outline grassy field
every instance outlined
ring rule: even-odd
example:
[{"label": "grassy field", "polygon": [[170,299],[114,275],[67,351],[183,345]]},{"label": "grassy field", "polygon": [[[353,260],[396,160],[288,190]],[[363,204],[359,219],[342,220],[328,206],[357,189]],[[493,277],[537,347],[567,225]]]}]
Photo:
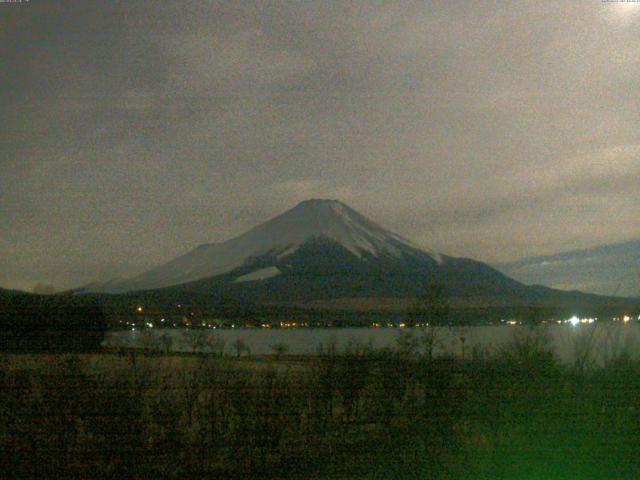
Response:
[{"label": "grassy field", "polygon": [[109,352],[87,355],[0,355],[0,470],[11,478],[274,478],[559,479],[640,479],[640,365],[623,355],[598,368],[583,365],[561,366],[540,335],[517,339],[497,353],[474,352],[463,365],[458,358],[431,358],[418,339],[405,338],[393,349],[374,351],[357,345],[343,354],[330,353],[312,358],[236,358],[196,355],[169,355],[151,352]]}]

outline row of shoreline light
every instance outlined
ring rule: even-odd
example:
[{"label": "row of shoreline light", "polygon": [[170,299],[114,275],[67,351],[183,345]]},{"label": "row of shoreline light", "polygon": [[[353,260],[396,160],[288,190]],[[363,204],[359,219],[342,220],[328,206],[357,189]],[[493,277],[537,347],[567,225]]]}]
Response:
[{"label": "row of shoreline light", "polygon": [[[598,317],[588,317],[580,318],[577,316],[570,317],[572,318],[561,320],[553,320],[549,321],[543,320],[541,324],[555,323],[560,325],[564,324],[568,324],[573,326],[577,326],[581,324],[593,324],[598,321]],[[621,317],[613,317],[611,320],[614,322],[628,323],[635,319],[629,315],[625,315]],[[509,320],[501,320],[501,323],[511,326],[523,325],[522,321],[513,319]],[[638,321],[640,321],[640,314],[637,318]]]},{"label": "row of shoreline light", "polygon": [[[566,324],[573,326],[577,326],[583,324],[593,324],[598,321],[598,317],[586,317],[580,318],[575,315],[570,318],[562,320],[543,320],[541,324],[555,323],[559,325]],[[281,328],[304,328],[309,327],[309,323],[305,322],[287,321],[288,322],[280,321],[278,326]],[[376,328],[404,328],[408,326],[404,323],[397,324],[386,322],[373,322],[369,327]],[[154,325],[153,322],[146,321],[139,325],[144,328],[153,328],[157,326],[165,326],[165,318],[160,318],[160,324]],[[613,317],[612,321],[616,322],[629,323],[635,319],[629,315],[624,315],[620,317]],[[509,326],[514,326],[523,325],[523,321],[514,319],[506,320],[502,319],[500,322]],[[214,324],[209,324],[203,321],[201,325],[203,328],[215,329],[219,327]],[[262,323],[257,328],[273,328],[275,325],[268,323]],[[135,322],[126,322],[126,325],[131,326],[131,330],[135,331],[137,326]],[[145,309],[141,306],[137,306],[134,310],[138,313],[142,313]],[[428,322],[423,324],[416,324],[415,327],[430,327]],[[190,323],[182,326],[197,326]],[[236,328],[236,324],[232,324],[229,328]],[[636,319],[640,321],[640,314]]]}]

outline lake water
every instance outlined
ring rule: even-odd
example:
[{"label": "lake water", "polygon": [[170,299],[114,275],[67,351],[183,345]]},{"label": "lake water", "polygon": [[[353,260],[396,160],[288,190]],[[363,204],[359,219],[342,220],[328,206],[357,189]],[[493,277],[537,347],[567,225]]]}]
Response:
[{"label": "lake water", "polygon": [[[211,351],[211,345],[217,341],[218,349],[224,344],[225,354],[235,354],[234,343],[239,339],[248,347],[253,355],[274,354],[273,346],[278,344],[285,345],[289,354],[304,355],[317,354],[320,348],[326,348],[331,345],[339,352],[343,352],[352,344],[369,345],[375,348],[396,347],[399,336],[412,333],[419,338],[426,329],[362,328],[299,328],[293,329],[238,328],[207,330],[158,329],[115,331],[108,333],[104,344],[111,347],[129,347],[158,346],[163,343],[162,337],[171,339],[171,350],[176,351],[193,351],[194,337],[200,336],[200,344],[197,348],[202,351]],[[571,325],[544,325],[537,327],[514,326],[434,327],[437,339],[436,353],[447,353],[461,356],[464,348],[467,359],[475,348],[492,352],[511,342],[515,337],[540,334],[545,334],[562,362],[570,363],[586,352],[598,363],[605,362],[622,353],[627,353],[636,358],[640,358],[640,322],[633,321],[626,324],[621,322]]]}]

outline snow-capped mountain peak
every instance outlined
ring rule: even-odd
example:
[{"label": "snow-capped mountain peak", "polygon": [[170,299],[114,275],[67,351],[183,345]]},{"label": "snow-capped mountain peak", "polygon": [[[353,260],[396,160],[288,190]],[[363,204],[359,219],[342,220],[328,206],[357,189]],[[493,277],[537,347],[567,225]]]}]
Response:
[{"label": "snow-capped mountain peak", "polygon": [[286,212],[253,228],[241,235],[225,242],[202,245],[182,256],[138,276],[111,287],[109,291],[127,291],[158,288],[190,282],[227,273],[246,265],[253,259],[270,256],[280,260],[291,255],[308,242],[319,239],[327,240],[340,246],[357,258],[382,256],[399,258],[406,255],[427,255],[439,262],[440,256],[426,252],[402,237],[386,230],[338,200],[311,199],[300,203]]},{"label": "snow-capped mountain peak", "polygon": [[376,256],[383,252],[396,255],[400,253],[398,243],[402,243],[417,249],[420,249],[407,240],[384,229],[338,200],[312,199],[299,203],[296,207],[249,231],[235,240],[250,243],[253,251],[254,244],[258,249],[268,247],[267,250],[276,249],[284,246],[288,247],[278,256],[284,256],[295,250],[298,246],[312,238],[323,237],[336,242],[358,257],[365,253]]}]

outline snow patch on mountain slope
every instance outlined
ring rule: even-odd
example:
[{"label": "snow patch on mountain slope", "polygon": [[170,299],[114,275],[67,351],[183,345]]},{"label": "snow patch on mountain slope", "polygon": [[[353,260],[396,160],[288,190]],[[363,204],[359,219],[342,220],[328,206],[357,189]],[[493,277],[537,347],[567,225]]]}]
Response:
[{"label": "snow patch on mountain slope", "polygon": [[282,272],[276,267],[267,267],[241,276],[235,279],[233,283],[238,283],[252,281],[265,280],[277,276]]}]

